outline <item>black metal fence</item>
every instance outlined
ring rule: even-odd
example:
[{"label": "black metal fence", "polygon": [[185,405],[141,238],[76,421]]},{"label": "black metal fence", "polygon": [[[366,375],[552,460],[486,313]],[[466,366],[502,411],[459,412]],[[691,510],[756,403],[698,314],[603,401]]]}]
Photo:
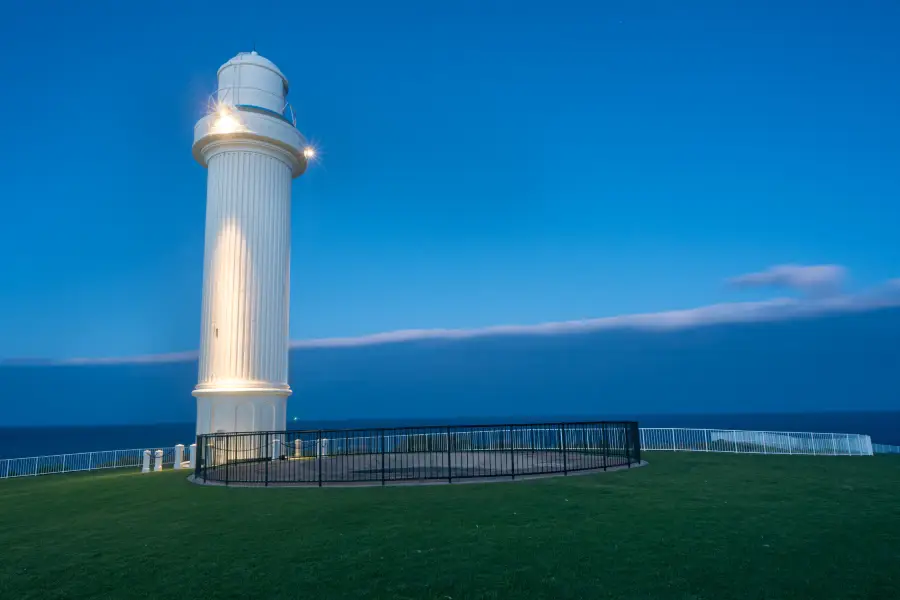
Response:
[{"label": "black metal fence", "polygon": [[286,431],[198,435],[195,477],[200,481],[228,484],[279,485],[374,484],[441,480],[451,482],[464,479],[499,477],[513,478],[594,470],[633,465],[641,461],[638,422],[580,422],[576,423],[440,426],[339,430]]}]

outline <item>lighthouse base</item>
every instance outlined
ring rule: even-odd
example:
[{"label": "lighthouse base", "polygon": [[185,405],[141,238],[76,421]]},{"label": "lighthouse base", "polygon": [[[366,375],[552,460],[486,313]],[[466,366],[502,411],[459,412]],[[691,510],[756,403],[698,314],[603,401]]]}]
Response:
[{"label": "lighthouse base", "polygon": [[197,434],[247,432],[284,431],[286,427],[286,412],[287,398],[291,393],[290,388],[265,390],[210,389],[194,390],[193,394],[197,399]]}]

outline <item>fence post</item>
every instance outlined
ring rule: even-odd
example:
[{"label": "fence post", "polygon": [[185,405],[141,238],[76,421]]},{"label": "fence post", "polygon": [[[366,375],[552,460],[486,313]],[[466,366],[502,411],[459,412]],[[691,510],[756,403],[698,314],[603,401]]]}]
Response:
[{"label": "fence post", "polygon": [[709,450],[709,438],[710,436],[709,429],[705,429],[704,432],[704,441],[705,451],[708,452]]},{"label": "fence post", "polygon": [[184,444],[177,444],[174,448],[174,463],[173,468],[179,471],[182,467],[183,458],[184,450]]},{"label": "fence post", "polygon": [[150,472],[150,457],[151,453],[149,449],[144,450],[143,454],[142,473],[146,473]]},{"label": "fence post", "polygon": [[605,472],[608,468],[609,461],[610,459],[611,440],[610,423],[608,422],[604,422],[602,425],[603,435],[605,444],[604,447],[604,470]]},{"label": "fence post", "polygon": [[267,488],[269,480],[269,466],[270,462],[276,460],[275,451],[275,447],[277,444],[277,440],[271,440],[271,434],[267,432],[266,435],[266,448],[269,449],[271,448],[271,460],[265,460],[265,482],[264,484]]},{"label": "fence post", "polygon": [[513,436],[513,430],[512,425],[509,426],[510,442],[511,469],[512,478],[514,481],[515,477],[515,458]]},{"label": "fence post", "polygon": [[[631,436],[629,435],[630,431],[630,427],[626,426],[624,432],[624,442],[625,446],[626,458],[627,465],[630,470],[631,467],[631,447],[630,440]],[[674,439],[674,428],[673,430],[673,441]]]},{"label": "fence post", "polygon": [[383,487],[385,484],[385,445],[385,431],[382,427],[381,432],[381,481]]},{"label": "fence post", "polygon": [[317,438],[317,447],[318,479],[318,486],[321,487],[322,485],[322,449],[323,445],[322,432],[323,431],[319,430]]},{"label": "fence post", "polygon": [[207,468],[210,461],[211,454],[208,441],[205,435],[198,435],[194,451],[195,461],[195,478],[199,472],[199,475],[203,478],[204,484],[207,480],[206,476],[207,472]]},{"label": "fence post", "polygon": [[831,434],[832,448],[832,453],[833,455],[837,455],[837,448],[835,442],[835,434],[833,433]]},{"label": "fence post", "polygon": [[189,448],[189,468],[195,471],[196,467],[196,463],[197,459],[196,455],[197,449],[197,443],[192,443]]},{"label": "fence post", "polygon": [[566,432],[566,428],[565,423],[561,423],[561,431],[562,447],[563,457],[564,475],[567,475],[568,470],[567,467],[567,451]]},{"label": "fence post", "polygon": [[163,452],[161,449],[157,449],[154,454],[155,458],[153,471],[162,471],[162,464]]},{"label": "fence post", "polygon": [[673,451],[677,451],[675,435],[675,429],[673,428],[671,429],[672,439],[672,445]]},{"label": "fence post", "polygon": [[452,462],[450,442],[450,428],[449,424],[446,428],[447,444],[447,459],[448,479],[448,483],[452,483]]}]

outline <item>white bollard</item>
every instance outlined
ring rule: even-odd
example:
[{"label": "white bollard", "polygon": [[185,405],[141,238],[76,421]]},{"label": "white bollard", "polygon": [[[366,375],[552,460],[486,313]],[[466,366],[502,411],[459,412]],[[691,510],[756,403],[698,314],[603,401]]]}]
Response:
[{"label": "white bollard", "polygon": [[301,441],[299,438],[294,440],[294,454],[295,458],[299,458],[301,455]]},{"label": "white bollard", "polygon": [[163,451],[159,449],[155,451],[154,469],[153,467],[153,471],[162,471],[162,465]]},{"label": "white bollard", "polygon": [[196,469],[196,442],[190,445],[189,459],[190,463],[190,469]]},{"label": "white bollard", "polygon": [[272,454],[271,458],[274,462],[274,460],[278,460],[280,457],[281,442],[280,438],[276,437],[272,441]]},{"label": "white bollard", "polygon": [[178,470],[182,468],[182,463],[184,459],[184,444],[178,444],[173,448],[175,449],[174,464],[174,469]]},{"label": "white bollard", "polygon": [[320,450],[320,456],[326,456],[327,454],[327,444],[328,440],[327,438],[323,438],[321,439]]},{"label": "white bollard", "polygon": [[150,457],[151,453],[149,449],[148,450],[144,450],[143,455],[142,473],[150,472]]}]

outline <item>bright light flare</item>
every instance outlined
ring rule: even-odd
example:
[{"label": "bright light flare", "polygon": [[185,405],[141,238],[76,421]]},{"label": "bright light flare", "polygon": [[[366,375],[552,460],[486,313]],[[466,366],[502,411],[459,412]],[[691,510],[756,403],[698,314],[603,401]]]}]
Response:
[{"label": "bright light flare", "polygon": [[316,149],[312,146],[306,146],[303,151],[304,157],[308,160],[314,160],[317,155]]},{"label": "bright light flare", "polygon": [[237,118],[232,115],[225,115],[217,118],[214,123],[212,128],[214,133],[224,133],[222,134],[232,133],[240,130],[241,126]]},{"label": "bright light flare", "polygon": [[227,104],[219,103],[214,108],[214,114],[217,115],[211,127],[211,133],[220,134],[226,134],[241,131],[243,127],[236,113]]}]

